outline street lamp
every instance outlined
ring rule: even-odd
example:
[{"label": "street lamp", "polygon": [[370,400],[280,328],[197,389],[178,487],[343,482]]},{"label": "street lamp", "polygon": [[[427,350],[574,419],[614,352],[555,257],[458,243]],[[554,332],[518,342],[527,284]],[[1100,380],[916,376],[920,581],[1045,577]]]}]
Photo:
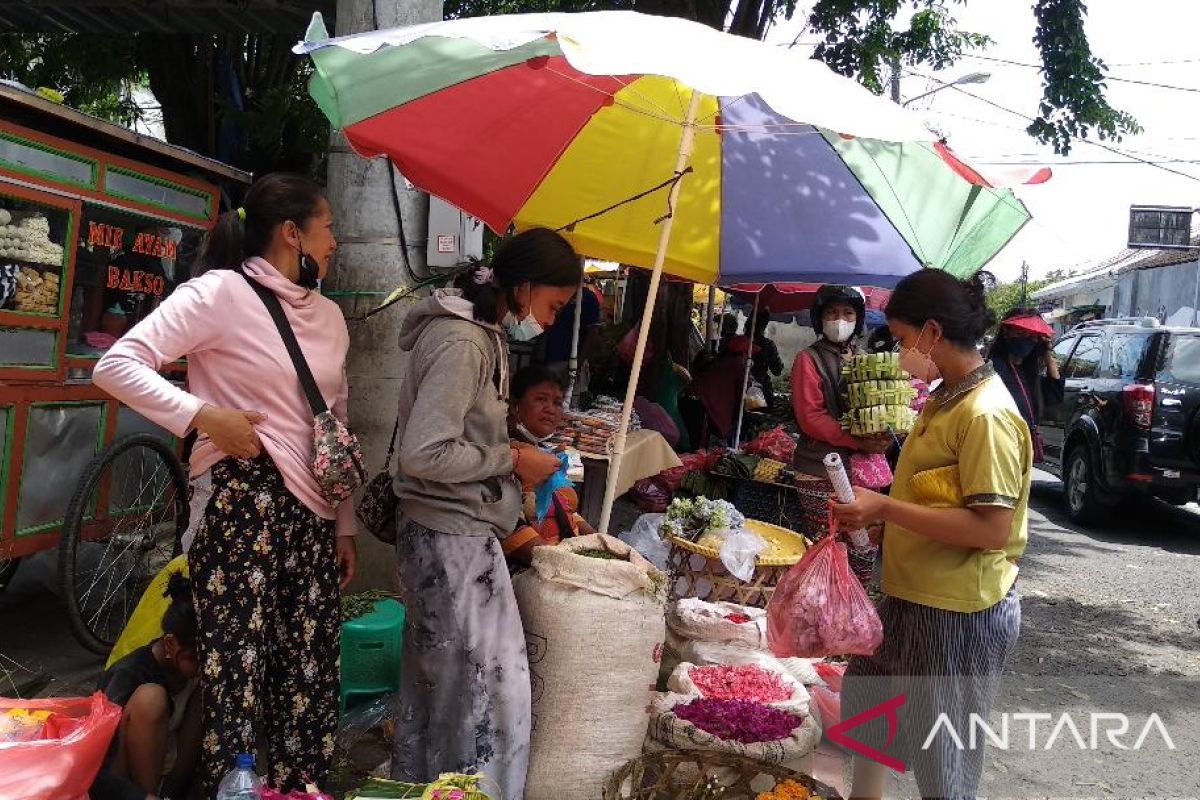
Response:
[{"label": "street lamp", "polygon": [[[985,72],[973,72],[962,76],[950,82],[940,82],[942,85],[904,101],[901,105],[906,107],[916,101],[929,96],[943,90],[954,86],[986,83],[990,78],[992,74]],[[932,80],[939,80],[935,78]]]}]

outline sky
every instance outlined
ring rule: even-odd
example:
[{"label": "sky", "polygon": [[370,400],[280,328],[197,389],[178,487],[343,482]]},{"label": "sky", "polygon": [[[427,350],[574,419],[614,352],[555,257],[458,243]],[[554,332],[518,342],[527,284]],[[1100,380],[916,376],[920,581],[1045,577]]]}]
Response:
[{"label": "sky", "polygon": [[[1028,122],[954,89],[944,89],[911,105],[933,127],[946,135],[951,147],[970,164],[1034,162],[1052,167],[1054,177],[1044,185],[1020,187],[1015,191],[1033,214],[1033,220],[988,267],[1003,281],[1018,278],[1024,260],[1033,279],[1055,269],[1080,269],[1125,247],[1130,204],[1200,207],[1200,88],[1200,4],[1189,0],[1090,0],[1086,28],[1093,53],[1109,65],[1109,76],[1193,89],[1182,91],[1111,81],[1106,95],[1111,105],[1134,115],[1145,133],[1105,145],[1155,161],[1182,159],[1194,162],[1162,165],[1192,177],[1177,176],[1080,141],[1064,159],[1023,132]],[[995,44],[939,73],[920,67],[911,70],[947,82],[972,72],[988,72],[987,83],[961,86],[962,90],[1029,117],[1035,116],[1042,93],[1038,70],[984,59],[1036,64],[1041,61],[1033,39],[1036,27],[1031,0],[969,0],[965,6],[954,6],[960,29],[990,35]],[[767,40],[810,50],[814,36],[803,31],[803,13],[799,9],[792,22],[778,22]],[[907,75],[902,79],[901,96],[910,99],[941,84],[921,76]],[[1121,164],[1078,164],[1082,161],[1117,161]]]}]

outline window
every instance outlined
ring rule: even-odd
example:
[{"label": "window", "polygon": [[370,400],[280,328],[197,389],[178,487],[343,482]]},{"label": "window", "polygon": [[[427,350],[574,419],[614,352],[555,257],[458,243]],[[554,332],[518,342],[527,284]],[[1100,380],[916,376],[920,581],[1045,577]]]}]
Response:
[{"label": "window", "polygon": [[188,270],[201,237],[198,230],[101,207],[88,205],[84,208],[77,246],[76,267],[67,352],[79,356],[99,355],[135,324],[146,316],[180,283],[188,279]]},{"label": "window", "polygon": [[1102,337],[1095,335],[1082,337],[1067,366],[1066,378],[1092,378],[1098,375],[1102,351]]},{"label": "window", "polygon": [[1151,334],[1138,334],[1116,334],[1112,336],[1110,341],[1111,355],[1109,362],[1104,370],[1105,377],[1127,379],[1136,378],[1141,363],[1151,339]]},{"label": "window", "polygon": [[0,194],[0,309],[21,314],[56,317],[61,313],[60,287],[65,259],[64,240],[70,225],[70,215],[68,211]]},{"label": "window", "polygon": [[1165,362],[1166,366],[1160,375],[1160,380],[1200,385],[1200,337],[1176,335],[1172,337]]},{"label": "window", "polygon": [[1060,369],[1063,367],[1076,343],[1079,339],[1074,336],[1068,336],[1055,344],[1052,351],[1055,359]]}]

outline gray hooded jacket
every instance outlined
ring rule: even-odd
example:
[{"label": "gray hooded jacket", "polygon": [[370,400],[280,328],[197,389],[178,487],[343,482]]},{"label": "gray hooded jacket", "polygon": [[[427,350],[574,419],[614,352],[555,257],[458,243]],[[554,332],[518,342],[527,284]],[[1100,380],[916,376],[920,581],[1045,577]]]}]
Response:
[{"label": "gray hooded jacket", "polygon": [[399,346],[412,355],[400,392],[398,464],[394,483],[402,518],[443,533],[508,538],[517,522],[521,504],[520,486],[514,477],[507,425],[508,368],[506,338],[501,328],[474,320],[473,306],[454,290],[442,290],[416,304],[403,323]]}]

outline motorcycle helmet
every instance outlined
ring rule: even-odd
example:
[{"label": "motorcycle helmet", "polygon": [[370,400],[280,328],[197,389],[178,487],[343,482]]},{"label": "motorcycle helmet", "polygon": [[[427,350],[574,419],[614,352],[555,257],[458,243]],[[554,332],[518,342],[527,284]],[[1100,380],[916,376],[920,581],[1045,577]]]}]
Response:
[{"label": "motorcycle helmet", "polygon": [[845,303],[854,308],[857,318],[854,337],[860,336],[863,331],[866,313],[866,303],[864,294],[856,287],[841,285],[827,284],[820,287],[815,296],[810,312],[811,324],[815,333],[820,336],[823,330],[823,317],[826,307],[832,303]]}]

